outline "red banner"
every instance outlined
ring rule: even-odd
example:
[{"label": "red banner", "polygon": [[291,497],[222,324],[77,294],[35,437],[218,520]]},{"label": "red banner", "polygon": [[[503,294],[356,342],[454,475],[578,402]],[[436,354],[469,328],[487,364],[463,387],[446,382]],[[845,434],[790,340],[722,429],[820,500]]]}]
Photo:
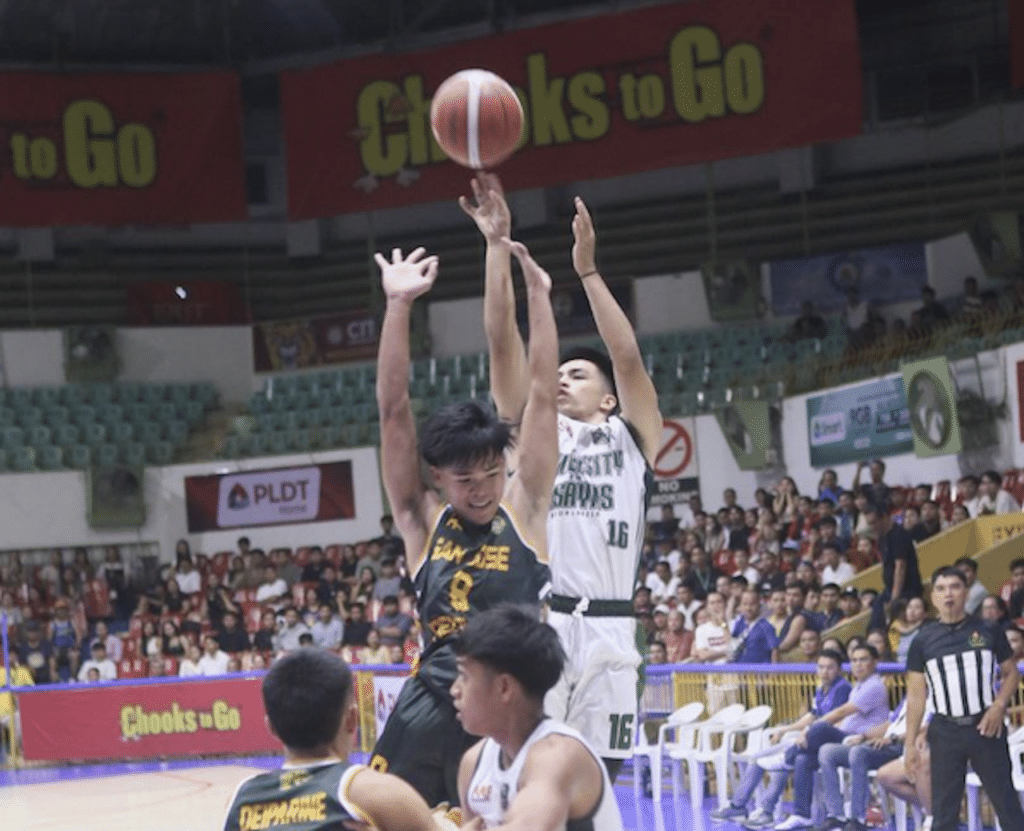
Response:
[{"label": "red banner", "polygon": [[87,224],[183,223],[238,220],[247,217],[241,135],[241,103],[238,77],[230,72],[164,74],[88,74],[0,73],[0,191],[0,224],[18,227]]},{"label": "red banner", "polygon": [[261,752],[279,750],[279,744],[267,730],[260,690],[261,678],[240,679],[46,689],[18,691],[25,759],[61,761]]},{"label": "red banner", "polygon": [[130,282],[126,288],[129,325],[169,325],[173,326],[196,325],[227,325],[244,323],[251,319],[238,287],[234,283],[206,281],[169,282],[157,281]]},{"label": "red banner", "polygon": [[376,316],[367,308],[338,314],[261,323],[253,327],[253,344],[254,364],[257,372],[314,367],[376,357],[379,329]]},{"label": "red banner", "polygon": [[448,75],[470,66],[491,69],[517,87],[527,118],[522,147],[500,170],[509,189],[612,176],[752,154],[840,138],[860,132],[862,116],[859,50],[854,0],[776,0],[759,4],[740,0],[700,0],[497,35],[412,54],[370,56],[282,74],[281,94],[288,163],[289,212],[297,219],[450,198],[468,190],[468,172],[454,169],[432,138],[429,123],[430,94]]},{"label": "red banner", "polygon": [[1010,48],[1012,84],[1015,88],[1024,87],[1024,5],[1018,0],[1011,0],[1007,3],[1008,29]]}]

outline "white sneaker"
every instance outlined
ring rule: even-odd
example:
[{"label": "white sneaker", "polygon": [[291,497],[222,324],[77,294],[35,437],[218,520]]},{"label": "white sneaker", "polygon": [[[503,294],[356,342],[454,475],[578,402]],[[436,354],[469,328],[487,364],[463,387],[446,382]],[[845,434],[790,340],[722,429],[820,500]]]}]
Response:
[{"label": "white sneaker", "polygon": [[926,815],[923,819],[920,831],[931,831],[932,827],[933,819],[933,815]]},{"label": "white sneaker", "polygon": [[779,824],[775,826],[776,831],[795,831],[795,829],[801,829],[812,828],[814,823],[811,819],[803,817],[797,814],[793,814]]},{"label": "white sneaker", "polygon": [[759,807],[752,812],[742,824],[744,828],[755,829],[769,828],[775,824],[775,820],[773,814],[764,809]]}]

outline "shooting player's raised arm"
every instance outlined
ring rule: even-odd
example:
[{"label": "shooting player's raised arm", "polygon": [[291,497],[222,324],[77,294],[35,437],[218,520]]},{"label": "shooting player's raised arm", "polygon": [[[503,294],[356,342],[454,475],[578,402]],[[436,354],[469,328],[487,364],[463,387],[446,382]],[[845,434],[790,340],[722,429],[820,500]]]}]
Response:
[{"label": "shooting player's raised arm", "polygon": [[612,363],[622,417],[636,429],[641,441],[643,453],[649,464],[653,464],[660,442],[662,423],[655,386],[647,372],[632,324],[617,302],[597,269],[596,260],[596,234],[591,216],[583,200],[577,196],[575,202],[576,212],[572,224],[574,239],[572,254],[573,265],[583,285],[599,333],[607,349]]},{"label": "shooting player's raised arm", "polygon": [[386,302],[380,340],[376,392],[381,431],[381,462],[383,483],[390,502],[396,526],[403,538],[409,557],[408,566],[411,573],[418,568],[430,519],[440,505],[435,495],[424,486],[420,472],[416,427],[410,403],[408,385],[410,362],[409,334],[413,301],[430,289],[437,275],[438,260],[436,256],[424,257],[425,249],[418,248],[403,259],[400,249],[394,249],[390,262],[379,253],[374,256],[381,269]]},{"label": "shooting player's raised arm", "polygon": [[484,324],[488,345],[491,393],[500,417],[517,425],[520,421],[528,394],[529,372],[524,344],[516,320],[516,307],[509,246],[501,241],[511,236],[511,219],[499,178],[493,174],[480,173],[472,181],[473,201],[461,196],[459,205],[476,223],[486,242],[484,304]]}]

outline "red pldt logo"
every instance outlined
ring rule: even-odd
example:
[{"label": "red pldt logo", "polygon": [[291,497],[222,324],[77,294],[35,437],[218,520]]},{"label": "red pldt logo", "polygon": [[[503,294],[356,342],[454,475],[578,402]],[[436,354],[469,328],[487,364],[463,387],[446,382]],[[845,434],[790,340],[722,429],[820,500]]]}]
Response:
[{"label": "red pldt logo", "polygon": [[228,500],[228,508],[237,510],[247,508],[250,504],[249,496],[246,490],[240,483],[236,483],[229,493]]}]

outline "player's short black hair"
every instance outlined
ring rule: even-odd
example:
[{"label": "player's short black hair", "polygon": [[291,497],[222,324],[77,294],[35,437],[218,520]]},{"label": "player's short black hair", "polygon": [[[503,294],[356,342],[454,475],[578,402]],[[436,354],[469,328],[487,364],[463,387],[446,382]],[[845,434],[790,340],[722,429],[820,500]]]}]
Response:
[{"label": "player's short black hair", "polygon": [[862,650],[863,651],[867,651],[873,660],[877,661],[880,657],[877,649],[874,645],[865,642],[857,645],[850,649],[851,657],[853,652]]},{"label": "player's short black hair", "polygon": [[457,636],[454,646],[457,655],[470,658],[488,666],[498,672],[511,675],[531,698],[539,700],[555,685],[561,675],[565,661],[565,654],[556,632],[551,626],[538,620],[536,610],[508,603],[501,603],[485,611],[472,616]]},{"label": "player's short black hair", "polygon": [[940,577],[952,577],[958,579],[966,586],[966,579],[960,569],[955,566],[949,565],[945,565],[938,568],[934,571],[931,578],[931,582],[933,586]]},{"label": "player's short black hair", "polygon": [[511,424],[500,419],[492,408],[474,401],[467,401],[443,406],[427,418],[420,430],[421,455],[428,464],[435,467],[448,467],[456,465],[470,465],[502,455],[513,443]]},{"label": "player's short black hair", "polygon": [[267,717],[274,732],[286,747],[298,750],[315,750],[331,743],[337,735],[345,708],[350,702],[353,690],[351,673],[347,664],[332,652],[316,647],[309,647],[286,654],[273,663],[262,682],[262,695]]},{"label": "player's short black hair", "polygon": [[972,558],[965,556],[955,560],[954,566],[958,568],[966,566],[967,568],[971,569],[973,573],[977,574],[978,570],[978,565]]},{"label": "player's short black hair", "polygon": [[615,383],[613,365],[609,357],[602,351],[592,347],[580,346],[567,349],[560,355],[560,365],[573,360],[582,360],[587,361],[595,365],[613,395],[617,396],[617,388]]},{"label": "player's short black hair", "polygon": [[823,657],[833,661],[837,666],[841,666],[846,658],[834,649],[823,649],[819,655],[819,659]]}]

